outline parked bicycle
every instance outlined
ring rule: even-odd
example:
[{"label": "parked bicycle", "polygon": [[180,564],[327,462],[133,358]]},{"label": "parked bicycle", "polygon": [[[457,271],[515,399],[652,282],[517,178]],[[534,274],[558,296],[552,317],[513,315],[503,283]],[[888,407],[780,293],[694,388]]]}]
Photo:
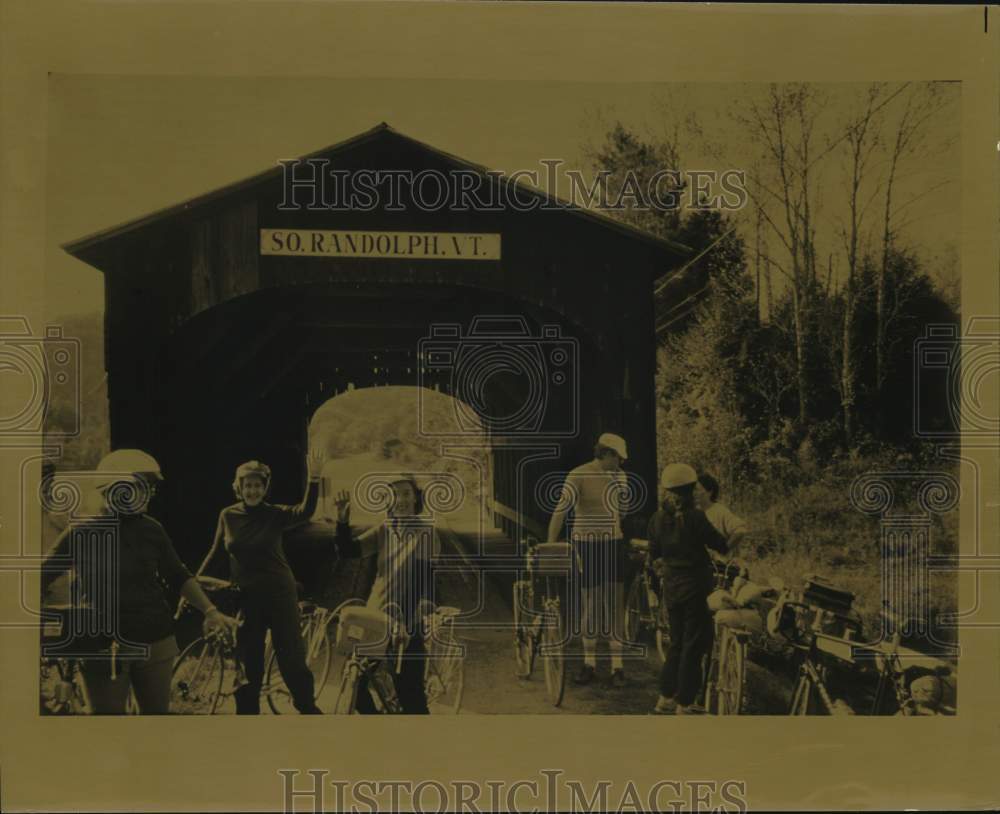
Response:
[{"label": "parked bicycle", "polygon": [[[377,711],[382,714],[401,714],[403,710],[397,695],[392,673],[400,671],[409,638],[399,614],[389,607],[379,610],[366,607],[361,599],[352,599],[341,604],[334,612],[337,622],[336,651],[345,657],[339,689],[334,705],[334,714],[354,714],[357,710],[359,687],[365,684]],[[457,608],[442,606],[432,609],[423,619],[428,651],[425,657],[424,690],[430,712],[460,712],[464,691],[464,666],[463,651],[454,634],[454,620],[461,612]]]},{"label": "parked bicycle", "polygon": [[[235,714],[235,691],[247,682],[234,642],[216,637],[199,637],[187,645],[180,653],[174,663],[171,682],[171,712],[175,714]],[[210,595],[216,604],[231,607],[238,605],[239,590],[232,582],[199,575],[198,580],[205,592]],[[241,609],[234,615],[239,624],[243,622],[243,613]],[[178,617],[183,609],[182,604],[178,609]]]},{"label": "parked bicycle", "polygon": [[854,595],[834,586],[820,576],[809,576],[801,592],[783,588],[774,607],[768,615],[768,633],[789,645],[798,655],[798,677],[789,709],[789,715],[829,714],[834,715],[855,713],[846,699],[835,697],[829,685],[831,668],[854,666],[857,649],[860,645],[861,622],[853,607]]},{"label": "parked bicycle", "polygon": [[566,579],[577,566],[575,553],[568,543],[551,543],[539,544],[531,537],[525,541],[525,559],[528,578],[516,580],[513,587],[514,644],[517,676],[522,679],[530,679],[537,656],[542,658],[548,700],[557,708],[562,702],[565,689],[566,672],[564,648],[566,639],[563,611],[556,581],[559,577]]},{"label": "parked bicycle", "polygon": [[953,667],[946,661],[903,646],[902,641],[903,618],[883,610],[886,629],[890,631],[889,639],[866,648],[861,655],[874,666],[877,676],[875,692],[870,714],[911,716],[918,715],[955,715],[956,676]]},{"label": "parked bicycle", "polygon": [[[737,715],[745,713],[748,701],[747,684],[747,668],[750,650],[769,652],[785,652],[787,647],[772,643],[766,632],[766,616],[774,606],[783,586],[751,582],[747,568],[734,561],[716,569],[718,583],[724,586],[710,596],[710,608],[714,613],[715,633],[713,651],[707,675],[707,709],[717,715]],[[736,577],[729,578],[736,572],[735,565],[739,569]]]},{"label": "parked bicycle", "polygon": [[646,636],[651,633],[661,660],[665,661],[666,653],[670,643],[670,633],[668,607],[659,599],[662,594],[662,582],[658,591],[654,588],[656,577],[650,560],[648,539],[633,538],[629,541],[632,557],[642,561],[627,592],[625,611],[625,633],[626,641],[639,644]]},{"label": "parked bicycle", "polygon": [[440,606],[425,621],[425,628],[428,632],[427,639],[428,652],[425,664],[425,692],[430,710],[455,713],[460,711],[464,690],[464,652],[454,633],[454,621],[461,612],[457,607]]}]

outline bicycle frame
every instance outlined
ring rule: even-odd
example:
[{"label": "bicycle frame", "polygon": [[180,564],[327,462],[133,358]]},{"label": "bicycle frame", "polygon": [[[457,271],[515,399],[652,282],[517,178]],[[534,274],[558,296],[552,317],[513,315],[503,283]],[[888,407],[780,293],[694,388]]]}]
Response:
[{"label": "bicycle frame", "polygon": [[[398,714],[402,712],[395,690],[394,683],[387,674],[388,664],[381,658],[358,654],[355,650],[348,657],[343,669],[340,689],[334,710],[346,714],[352,714],[356,710],[358,686],[362,678],[367,678],[367,691],[374,691],[383,714]],[[397,650],[392,668],[398,673],[401,667],[403,654],[408,638],[404,628],[397,620],[393,620],[390,629],[389,650]],[[349,695],[345,703],[344,699],[345,690]]]}]

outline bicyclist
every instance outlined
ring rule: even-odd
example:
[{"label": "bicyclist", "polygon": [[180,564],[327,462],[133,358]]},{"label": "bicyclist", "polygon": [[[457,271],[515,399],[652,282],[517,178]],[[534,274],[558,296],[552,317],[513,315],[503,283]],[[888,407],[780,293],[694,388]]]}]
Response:
[{"label": "bicyclist", "polygon": [[[424,684],[425,632],[423,628],[423,609],[432,607],[433,587],[432,561],[440,552],[440,539],[423,512],[423,495],[413,474],[401,473],[388,481],[394,495],[385,521],[367,530],[355,539],[350,532],[350,495],[345,491],[339,493],[335,502],[337,509],[337,544],[340,555],[346,557],[376,556],[377,566],[376,577],[367,602],[368,607],[381,610],[388,606],[399,609],[408,638],[399,673],[391,670],[397,696],[403,712],[409,714],[429,714]],[[356,710],[363,715],[376,712],[365,678],[358,685]]]},{"label": "bicyclist", "polygon": [[721,489],[717,480],[710,473],[702,473],[698,478],[698,482],[695,488],[695,500],[697,508],[701,509],[712,524],[726,539],[730,550],[736,547],[744,537],[747,531],[747,523],[719,500]]},{"label": "bicyclist", "polygon": [[622,534],[618,500],[627,483],[620,466],[627,458],[626,441],[618,435],[607,433],[600,435],[595,446],[593,460],[575,468],[568,473],[557,508],[549,521],[548,542],[557,542],[567,515],[572,509],[573,516],[569,539],[579,553],[581,565],[582,635],[584,662],[574,681],[580,684],[590,683],[596,675],[596,646],[598,634],[608,635],[613,686],[620,687],[626,684],[622,656],[624,612],[624,581],[626,550]]},{"label": "bicyclist", "polygon": [[301,634],[296,581],[283,551],[282,532],[309,521],[318,503],[320,475],[324,459],[320,452],[309,453],[307,461],[309,480],[303,503],[295,506],[272,504],[264,501],[271,482],[271,468],[258,461],[248,461],[237,468],[232,486],[238,501],[220,512],[213,545],[203,565],[203,569],[222,546],[229,555],[231,574],[239,588],[245,619],[237,637],[248,683],[235,692],[237,714],[259,714],[261,689],[263,682],[266,632],[270,629],[280,672],[293,698],[293,705],[301,714],[322,714],[314,699],[314,679],[306,660],[306,650]]},{"label": "bicyclist", "polygon": [[[130,688],[135,697],[140,714],[165,714],[169,712],[171,669],[178,649],[173,630],[173,618],[160,580],[167,580],[186,600],[204,614],[204,635],[233,635],[237,622],[216,609],[178,556],[163,526],[145,512],[158,484],[164,480],[159,464],[153,457],[137,449],[119,449],[105,456],[98,465],[98,487],[103,499],[102,516],[69,526],[60,536],[42,567],[42,596],[60,575],[74,569],[83,602],[91,607],[111,643],[148,645],[148,655],[81,659],[81,666],[94,714],[125,714]],[[107,517],[117,518],[114,537],[100,532],[108,528]],[[113,595],[118,600],[110,608],[99,605]]]},{"label": "bicyclist", "polygon": [[671,639],[660,679],[660,696],[654,709],[658,713],[687,714],[697,695],[702,681],[702,657],[710,651],[714,625],[706,601],[713,588],[713,573],[708,548],[726,553],[726,541],[695,505],[694,494],[697,474],[688,464],[673,463],[664,468],[660,478],[665,497],[662,509],[651,518],[647,534],[650,542],[650,555],[664,579],[663,599],[668,607]]}]

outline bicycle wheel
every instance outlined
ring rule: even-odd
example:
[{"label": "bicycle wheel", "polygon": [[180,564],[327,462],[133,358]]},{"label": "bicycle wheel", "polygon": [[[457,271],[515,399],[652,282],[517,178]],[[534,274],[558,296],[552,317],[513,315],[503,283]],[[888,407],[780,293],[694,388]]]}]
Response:
[{"label": "bicycle wheel", "polygon": [[725,632],[720,648],[721,654],[718,680],[716,686],[716,715],[742,715],[744,696],[745,670],[745,645],[737,636]]},{"label": "bicycle wheel", "polygon": [[643,579],[641,575],[636,575],[630,587],[625,606],[625,638],[627,642],[638,643],[645,620],[649,618],[648,598]]},{"label": "bicycle wheel", "polygon": [[563,648],[562,622],[558,612],[550,610],[546,612],[542,630],[542,643],[545,649],[542,654],[547,695],[552,705],[558,707],[563,699],[566,678],[565,659]]},{"label": "bicycle wheel", "polygon": [[343,715],[355,713],[358,677],[358,667],[353,661],[349,661],[344,667],[338,692],[333,705],[333,714]]},{"label": "bicycle wheel", "polygon": [[[327,631],[315,632],[310,629],[302,631],[307,643],[307,658],[309,668],[313,675],[314,685],[314,700],[319,696],[327,682],[333,659],[333,648]],[[292,714],[296,712],[292,700],[291,693],[286,684],[279,668],[276,651],[272,650],[266,666],[264,689],[269,707],[274,714]]]},{"label": "bicycle wheel", "polygon": [[425,675],[424,686],[427,703],[431,713],[457,714],[460,710],[464,691],[464,662],[455,640],[451,639],[445,643],[432,645],[432,652],[428,655],[425,665]]},{"label": "bicycle wheel", "polygon": [[803,671],[800,676],[795,688],[790,706],[789,715],[799,716],[809,714],[810,703],[812,692],[811,682],[807,674]]},{"label": "bicycle wheel", "polygon": [[201,637],[192,642],[182,651],[173,667],[170,698],[171,714],[214,714],[218,707],[222,691],[225,669],[223,658],[217,643]]},{"label": "bicycle wheel", "polygon": [[533,671],[535,651],[534,641],[529,626],[529,616],[526,610],[531,607],[530,603],[531,585],[524,581],[515,581],[513,590],[514,646],[517,677],[525,679],[529,678]]}]

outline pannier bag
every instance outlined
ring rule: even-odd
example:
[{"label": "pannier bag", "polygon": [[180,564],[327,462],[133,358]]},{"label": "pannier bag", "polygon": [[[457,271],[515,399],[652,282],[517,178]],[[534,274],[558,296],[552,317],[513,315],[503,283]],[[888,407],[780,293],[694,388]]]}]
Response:
[{"label": "pannier bag", "polygon": [[533,555],[531,569],[534,574],[542,576],[569,576],[576,566],[576,555],[571,545],[567,543],[544,543],[536,546],[533,550]]},{"label": "pannier bag", "polygon": [[[388,644],[389,634],[389,617],[380,610],[359,606],[353,606],[343,609],[337,630],[336,641],[336,651],[346,657],[353,655],[356,647],[362,644],[369,647],[380,644]],[[362,655],[374,656],[376,653],[365,650]]]},{"label": "pannier bag", "polygon": [[808,575],[805,580],[803,591],[803,599],[806,603],[837,614],[846,615],[851,611],[855,597],[853,593],[838,588],[822,576],[814,575]]},{"label": "pannier bag", "polygon": [[859,616],[853,609],[854,594],[834,586],[829,580],[817,575],[808,575],[805,580],[802,596],[803,602],[815,610],[810,626],[815,631],[834,636],[853,639],[861,635],[861,622]]}]

